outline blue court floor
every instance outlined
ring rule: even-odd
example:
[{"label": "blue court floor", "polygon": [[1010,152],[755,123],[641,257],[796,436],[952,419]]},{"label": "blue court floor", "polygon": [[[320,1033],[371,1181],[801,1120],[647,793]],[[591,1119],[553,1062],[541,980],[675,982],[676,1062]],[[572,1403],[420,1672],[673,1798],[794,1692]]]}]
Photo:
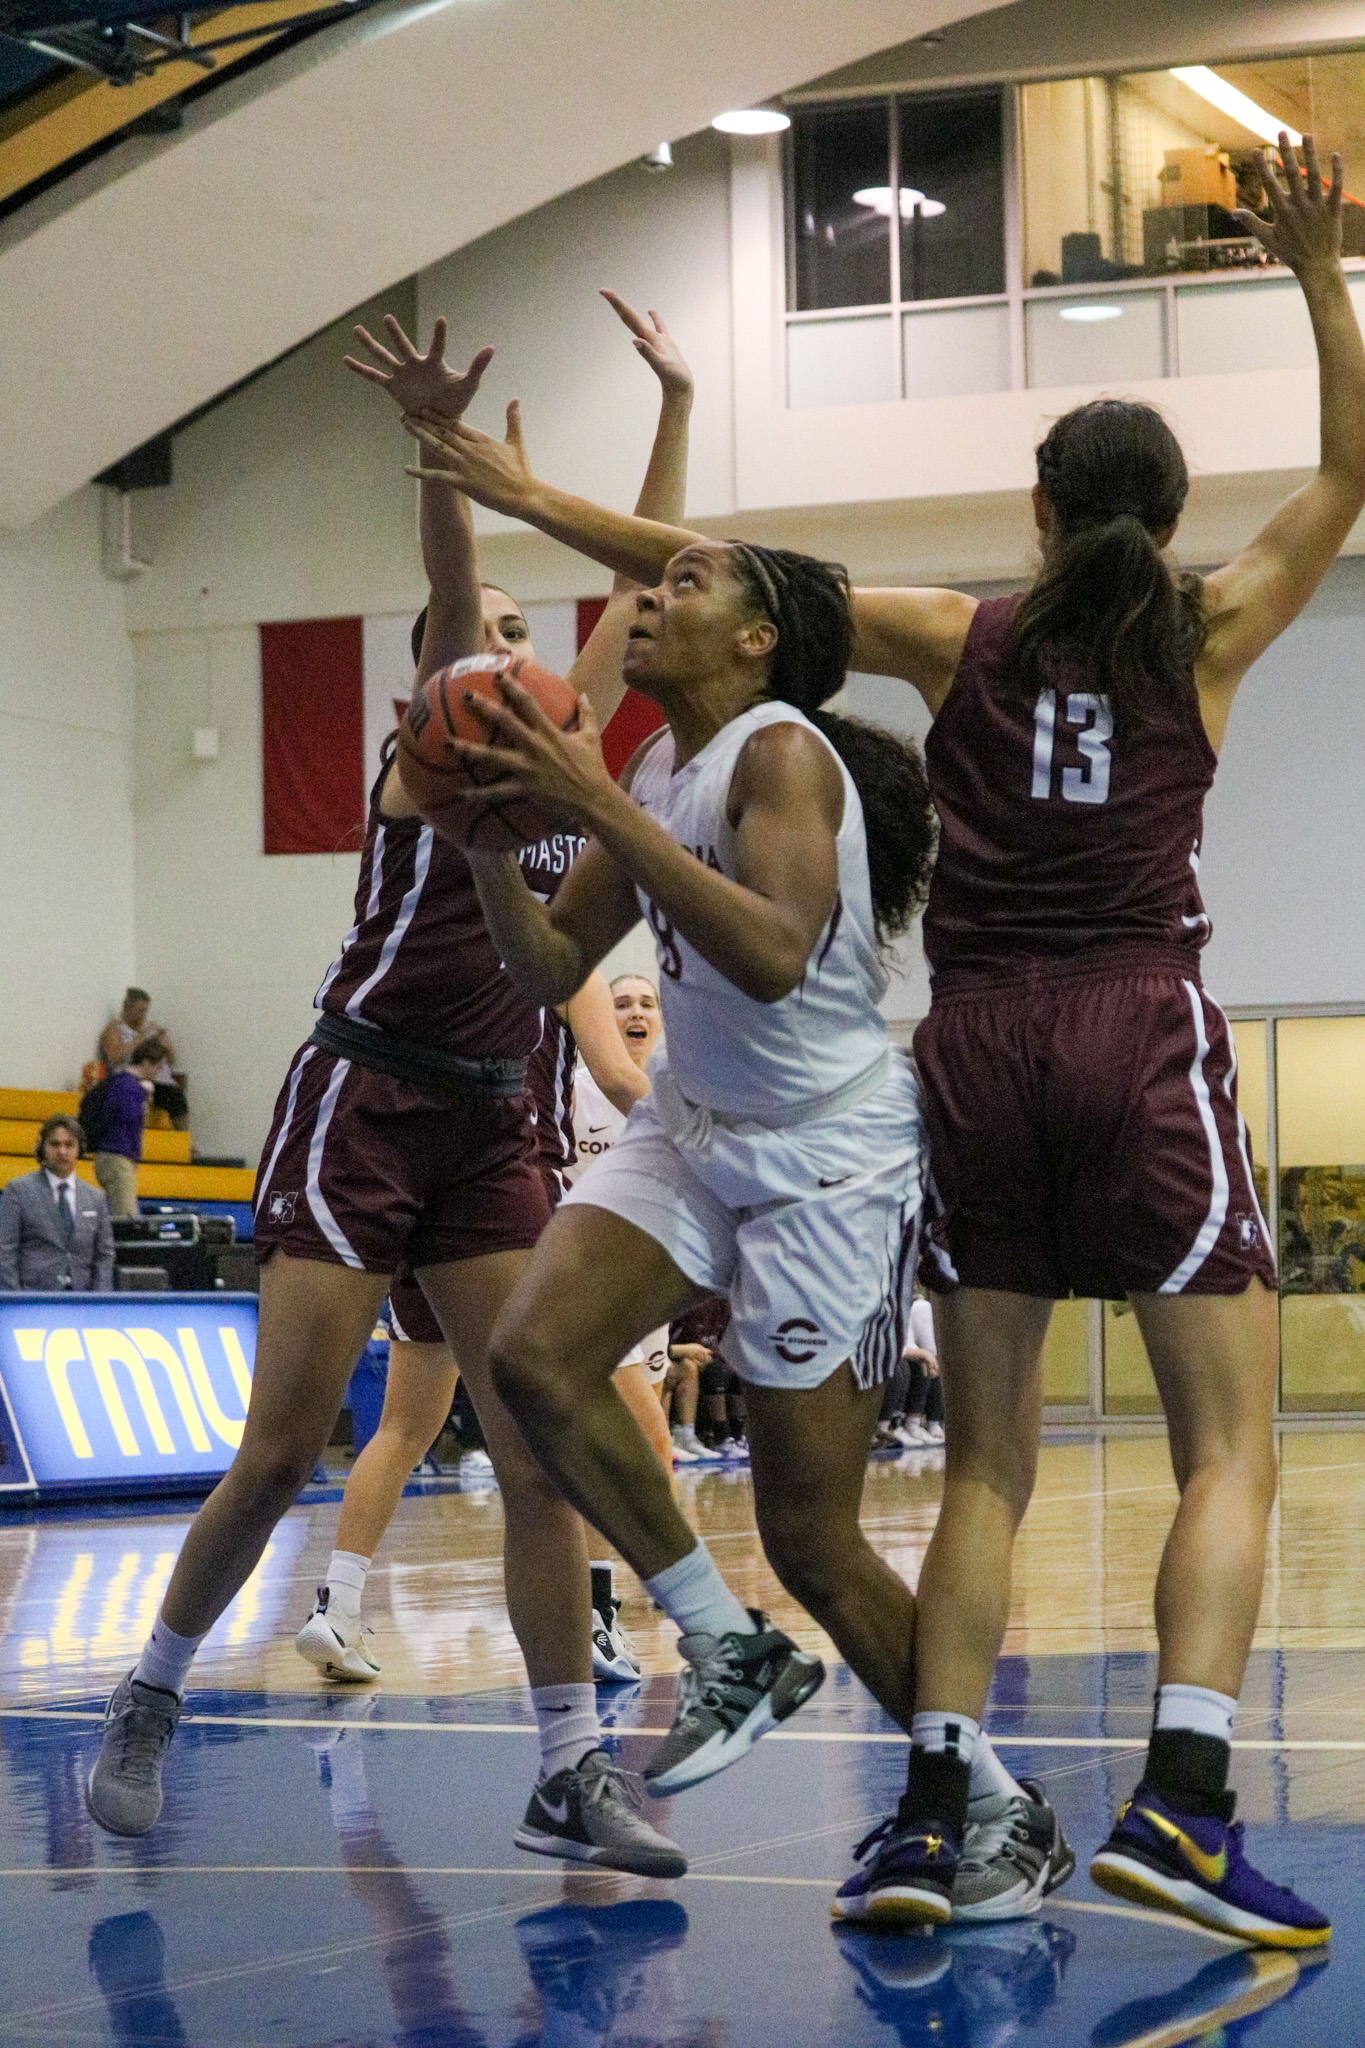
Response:
[{"label": "blue court floor", "polygon": [[[1327,1960],[1302,1967],[1121,1905],[1090,1887],[1083,1865],[1134,1782],[1149,1712],[1153,1660],[1140,1653],[1008,1657],[1002,1665],[988,1721],[1013,1772],[1042,1778],[1082,1859],[1079,1875],[1032,1920],[910,1937],[832,1932],[827,1909],[855,1841],[895,1802],[905,1745],[846,1671],[837,1667],[813,1705],[735,1770],[652,1811],[689,1851],[691,1875],[674,1886],[573,1875],[515,1852],[510,1839],[535,1773],[536,1751],[526,1693],[503,1690],[438,1698],[201,1690],[171,1752],[163,1822],[141,1842],[112,1842],[88,1823],[81,1784],[97,1745],[102,1698],[48,1693],[0,1713],[0,2042],[186,2048],[514,2048],[859,2048],[904,2043],[920,2048],[1139,2048],[1365,2042],[1365,1864],[1359,1823],[1365,1800],[1365,1651],[1303,1649],[1256,1653],[1239,1722],[1235,1774],[1254,1858],[1332,1913],[1337,1932]],[[637,1767],[669,1717],[670,1679],[603,1694],[624,1762]]]}]

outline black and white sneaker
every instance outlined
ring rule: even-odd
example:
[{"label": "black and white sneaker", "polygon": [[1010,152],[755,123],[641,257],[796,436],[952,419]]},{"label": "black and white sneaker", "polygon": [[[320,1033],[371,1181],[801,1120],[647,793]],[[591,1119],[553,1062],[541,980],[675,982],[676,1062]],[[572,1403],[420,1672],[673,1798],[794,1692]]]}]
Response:
[{"label": "black and white sneaker", "polygon": [[514,1837],[517,1847],[536,1854],[658,1878],[676,1878],[686,1874],[687,1862],[679,1847],[643,1820],[641,1798],[631,1778],[617,1767],[603,1749],[593,1749],[575,1767],[563,1769],[534,1789],[523,1822]]},{"label": "black and white sneaker", "polygon": [[677,1645],[689,1668],[681,1676],[678,1702],[672,1727],[643,1770],[646,1788],[652,1797],[665,1797],[694,1785],[741,1759],[766,1732],[791,1716],[814,1695],[826,1674],[820,1658],[801,1651],[792,1639],[774,1627],[759,1610],[750,1609],[757,1633],[686,1634]]},{"label": "black and white sneaker", "polygon": [[1076,1859],[1043,1792],[1035,1781],[1023,1780],[1020,1793],[974,1802],[955,1869],[952,1888],[952,1920],[978,1922],[1022,1918],[1037,1911],[1044,1897],[1064,1883],[1074,1872]]},{"label": "black and white sneaker", "polygon": [[592,1616],[592,1655],[594,1680],[599,1683],[634,1683],[641,1677],[641,1667],[628,1637],[619,1620],[620,1601],[612,1597],[604,1608],[595,1607]]}]

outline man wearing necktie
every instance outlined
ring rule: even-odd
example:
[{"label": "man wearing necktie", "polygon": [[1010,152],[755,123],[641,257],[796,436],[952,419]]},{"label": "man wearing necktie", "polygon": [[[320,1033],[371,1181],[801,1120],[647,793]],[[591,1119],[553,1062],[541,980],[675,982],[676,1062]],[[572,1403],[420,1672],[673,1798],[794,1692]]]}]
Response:
[{"label": "man wearing necktie", "polygon": [[101,1190],[77,1179],[76,1166],[83,1148],[82,1130],[75,1117],[61,1115],[49,1118],[41,1128],[37,1150],[39,1170],[10,1181],[0,1196],[0,1289],[30,1291],[109,1291],[113,1285],[114,1247],[108,1200]]}]

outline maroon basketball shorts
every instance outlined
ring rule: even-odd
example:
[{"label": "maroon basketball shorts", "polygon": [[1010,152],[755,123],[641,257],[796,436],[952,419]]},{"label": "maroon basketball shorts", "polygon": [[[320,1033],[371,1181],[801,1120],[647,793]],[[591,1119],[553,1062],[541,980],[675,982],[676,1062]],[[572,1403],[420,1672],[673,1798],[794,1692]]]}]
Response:
[{"label": "maroon basketball shorts", "polygon": [[527,1097],[459,1096],[399,1079],[306,1044],[295,1057],[278,1101],[258,1175],[255,1199],[255,1244],[260,1262],[278,1247],[293,1256],[323,1260],[382,1275],[534,1246],[550,1216]]},{"label": "maroon basketball shorts", "polygon": [[1236,1057],[1227,1019],[1197,983],[1174,967],[1023,971],[1010,983],[939,993],[915,1036],[933,1181],[942,1213],[930,1229],[929,1283],[999,1289],[1043,1298],[1120,1298],[1132,1292],[1239,1294],[1255,1276],[1273,1289],[1277,1275],[1268,1230],[1254,1189],[1247,1133],[1236,1103]]},{"label": "maroon basketball shorts", "polygon": [[[395,1277],[390,1287],[388,1319],[392,1337],[401,1342],[437,1344],[445,1343],[444,1333],[416,1275],[405,1267]],[[538,1157],[538,1167],[551,1212],[557,1206],[564,1190],[558,1170],[541,1152]]]}]

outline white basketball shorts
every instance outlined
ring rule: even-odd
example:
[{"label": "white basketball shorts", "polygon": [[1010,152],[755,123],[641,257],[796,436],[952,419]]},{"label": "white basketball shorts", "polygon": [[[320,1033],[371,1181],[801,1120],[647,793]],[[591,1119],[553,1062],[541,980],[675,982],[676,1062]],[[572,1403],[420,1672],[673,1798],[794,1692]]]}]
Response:
[{"label": "white basketball shorts", "polygon": [[781,1389],[814,1389],[847,1359],[861,1387],[879,1385],[893,1373],[901,1356],[914,1283],[926,1167],[916,1075],[908,1061],[897,1055],[883,1086],[855,1106],[812,1123],[784,1129],[714,1123],[701,1141],[668,1132],[653,1095],[636,1104],[617,1143],[574,1184],[563,1204],[604,1208],[652,1236],[698,1287],[728,1297],[733,1315],[720,1352],[745,1381]]}]

